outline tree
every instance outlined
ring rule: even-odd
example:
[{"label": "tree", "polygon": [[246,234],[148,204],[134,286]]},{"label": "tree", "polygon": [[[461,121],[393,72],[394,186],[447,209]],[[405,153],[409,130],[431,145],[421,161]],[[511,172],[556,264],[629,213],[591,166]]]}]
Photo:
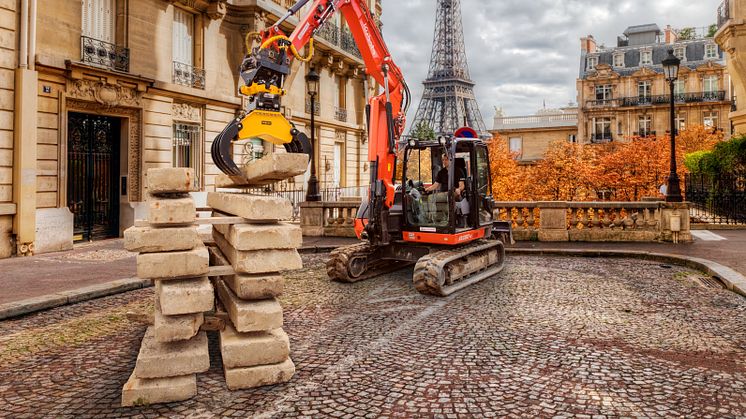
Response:
[{"label": "tree", "polygon": [[409,136],[421,141],[431,141],[436,140],[436,134],[432,127],[431,127],[424,121],[422,121],[412,129]]},{"label": "tree", "polygon": [[490,171],[493,197],[497,201],[513,201],[530,199],[529,194],[528,182],[531,176],[530,169],[520,167],[516,161],[516,153],[511,153],[505,139],[499,135],[488,142],[488,148],[490,163]]},{"label": "tree", "polygon": [[695,28],[693,27],[685,27],[678,31],[677,37],[679,41],[694,40],[695,38]]},{"label": "tree", "polygon": [[712,38],[714,37],[718,29],[717,24],[711,24],[708,28],[708,30],[707,37]]},{"label": "tree", "polygon": [[591,195],[592,188],[591,175],[597,156],[597,147],[571,143],[561,140],[551,143],[543,159],[533,170],[529,188],[532,199],[537,200],[545,199],[566,201],[595,199],[597,197]]}]

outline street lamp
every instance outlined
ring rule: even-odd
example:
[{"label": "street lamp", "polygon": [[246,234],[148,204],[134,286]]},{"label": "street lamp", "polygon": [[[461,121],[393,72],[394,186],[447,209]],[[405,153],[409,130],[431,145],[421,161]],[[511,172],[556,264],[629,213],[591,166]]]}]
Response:
[{"label": "street lamp", "polygon": [[306,201],[316,202],[321,200],[318,181],[316,174],[316,160],[315,156],[316,152],[315,133],[315,98],[318,93],[320,76],[312,67],[309,72],[306,76],[307,90],[310,97],[310,118],[311,140],[311,173],[308,182],[306,197]]},{"label": "street lamp", "polygon": [[671,141],[670,147],[671,151],[670,158],[670,174],[669,174],[665,200],[668,202],[683,202],[680,186],[680,180],[677,173],[677,167],[675,149],[676,151],[675,142],[676,133],[675,118],[675,108],[674,83],[677,79],[680,65],[680,60],[673,54],[673,50],[669,48],[667,57],[662,62],[664,72],[666,79],[669,83],[670,89],[670,135]]}]

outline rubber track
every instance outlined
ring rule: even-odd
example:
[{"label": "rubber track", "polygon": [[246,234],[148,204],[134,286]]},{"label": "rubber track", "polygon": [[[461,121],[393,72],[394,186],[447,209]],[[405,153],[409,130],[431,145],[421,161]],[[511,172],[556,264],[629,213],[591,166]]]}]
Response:
[{"label": "rubber track", "polygon": [[340,282],[352,283],[357,282],[390,272],[396,271],[411,265],[413,263],[407,262],[399,262],[388,260],[379,260],[371,262],[369,259],[366,271],[358,277],[354,278],[349,275],[348,264],[354,255],[371,254],[375,249],[367,243],[362,243],[338,248],[331,252],[330,258],[327,262],[327,274],[330,279]]}]

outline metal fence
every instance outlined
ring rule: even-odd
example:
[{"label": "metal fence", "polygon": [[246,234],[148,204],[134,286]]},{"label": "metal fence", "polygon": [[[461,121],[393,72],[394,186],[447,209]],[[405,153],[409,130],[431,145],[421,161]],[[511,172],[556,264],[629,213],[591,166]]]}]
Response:
[{"label": "metal fence", "polygon": [[686,200],[691,203],[690,210],[691,222],[696,223],[738,225],[746,225],[746,178],[732,175],[722,175],[714,176],[703,174],[690,174],[685,177],[686,195]]}]

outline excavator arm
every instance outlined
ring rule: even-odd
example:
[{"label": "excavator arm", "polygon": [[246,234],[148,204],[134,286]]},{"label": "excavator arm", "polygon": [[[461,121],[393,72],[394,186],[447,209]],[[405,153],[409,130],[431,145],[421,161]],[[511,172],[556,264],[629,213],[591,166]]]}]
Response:
[{"label": "excavator arm", "polygon": [[[393,204],[397,142],[404,130],[406,109],[409,105],[409,91],[400,69],[394,62],[365,0],[299,0],[277,23],[260,33],[262,44],[249,51],[241,66],[241,76],[244,82],[240,90],[255,108],[231,122],[213,142],[212,156],[217,166],[227,175],[240,175],[240,171],[232,160],[230,151],[233,142],[257,137],[277,145],[283,144],[289,152],[312,153],[312,147],[307,137],[292,126],[280,112],[281,98],[285,94],[284,83],[290,73],[291,63],[294,59],[309,61],[313,53],[313,34],[338,11],[343,15],[365,63],[367,74],[373,77],[384,91],[369,99],[366,109],[371,181],[367,219],[366,234],[373,244],[388,244],[387,211]],[[285,35],[280,28],[281,23],[298,12],[310,1],[312,6],[289,36]],[[302,57],[298,52],[308,45],[308,57]]]}]

